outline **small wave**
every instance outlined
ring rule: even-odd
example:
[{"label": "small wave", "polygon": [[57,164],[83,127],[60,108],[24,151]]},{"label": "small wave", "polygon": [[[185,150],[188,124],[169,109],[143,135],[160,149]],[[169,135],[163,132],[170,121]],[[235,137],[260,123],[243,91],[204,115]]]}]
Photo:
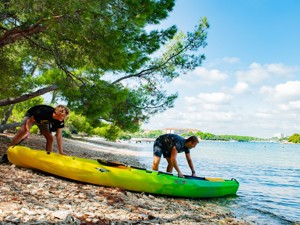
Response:
[{"label": "small wave", "polygon": [[277,215],[273,213],[267,209],[248,207],[250,206],[245,206],[246,209],[232,209],[236,216],[241,219],[251,222],[258,225],[271,225],[269,224],[276,225],[296,225],[294,224],[298,222],[286,218],[282,216]]}]

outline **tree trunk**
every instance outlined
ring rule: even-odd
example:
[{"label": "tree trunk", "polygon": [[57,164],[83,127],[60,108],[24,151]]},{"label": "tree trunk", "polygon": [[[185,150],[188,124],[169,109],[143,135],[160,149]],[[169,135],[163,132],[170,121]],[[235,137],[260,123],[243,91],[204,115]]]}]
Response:
[{"label": "tree trunk", "polygon": [[14,123],[8,124],[0,125],[0,133],[2,133],[6,130],[14,129],[22,124],[20,123],[22,122],[16,122],[18,123]]},{"label": "tree trunk", "polygon": [[13,103],[12,105],[9,106],[9,108],[5,114],[3,119],[1,123],[1,125],[5,125],[7,122],[11,114],[14,107]]},{"label": "tree trunk", "polygon": [[4,127],[6,124],[11,114],[14,107],[14,105],[10,105],[10,106],[9,108],[5,114],[0,126],[0,133],[3,133],[4,129]]},{"label": "tree trunk", "polygon": [[58,92],[56,90],[54,91],[53,91],[51,100],[51,104],[55,104],[56,102],[55,103],[57,95]]}]

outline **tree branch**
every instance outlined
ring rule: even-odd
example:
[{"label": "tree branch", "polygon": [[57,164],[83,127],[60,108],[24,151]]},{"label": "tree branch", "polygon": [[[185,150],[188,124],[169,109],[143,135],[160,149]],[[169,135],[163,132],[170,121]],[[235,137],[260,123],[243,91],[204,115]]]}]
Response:
[{"label": "tree branch", "polygon": [[27,38],[32,35],[35,34],[42,32],[48,28],[48,26],[43,24],[46,21],[51,21],[52,19],[57,20],[64,16],[55,16],[50,19],[50,20],[44,18],[38,21],[34,24],[28,27],[22,28],[24,27],[17,27],[7,31],[0,39],[0,47],[2,47],[8,44],[14,43],[15,42],[25,37],[27,37]]},{"label": "tree branch", "polygon": [[0,107],[3,106],[5,106],[17,103],[22,102],[27,100],[44,94],[58,89],[58,86],[56,85],[52,85],[38,90],[34,92],[17,97],[9,98],[0,100]]},{"label": "tree branch", "polygon": [[160,65],[151,67],[147,69],[145,69],[135,74],[131,74],[120,78],[113,82],[111,83],[114,84],[120,82],[120,81],[134,77],[137,77],[142,78],[143,76],[151,74],[152,72],[164,67],[168,63],[174,58],[179,55],[187,49],[193,42],[195,38],[193,40],[188,42],[186,46],[185,46],[177,52],[171,55],[163,62]]}]

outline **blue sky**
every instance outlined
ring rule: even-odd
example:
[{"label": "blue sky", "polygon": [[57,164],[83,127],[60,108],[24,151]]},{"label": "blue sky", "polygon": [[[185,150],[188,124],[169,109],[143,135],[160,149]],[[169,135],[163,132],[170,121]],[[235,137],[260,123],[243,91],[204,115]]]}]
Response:
[{"label": "blue sky", "polygon": [[152,117],[148,123],[143,125],[143,129],[184,128],[192,128],[216,134],[225,134],[246,135],[260,137],[271,137],[277,133],[283,133],[289,135],[300,132],[300,67],[299,63],[300,55],[300,1],[296,0],[212,0],[177,0],[174,10],[170,14],[167,20],[163,21],[160,26],[167,27],[175,24],[179,30],[185,32],[193,30],[200,18],[207,17],[210,27],[208,31],[207,46],[199,52],[204,53],[206,58],[201,67],[179,77],[165,87],[171,92],[178,92],[179,96],[173,108]]}]

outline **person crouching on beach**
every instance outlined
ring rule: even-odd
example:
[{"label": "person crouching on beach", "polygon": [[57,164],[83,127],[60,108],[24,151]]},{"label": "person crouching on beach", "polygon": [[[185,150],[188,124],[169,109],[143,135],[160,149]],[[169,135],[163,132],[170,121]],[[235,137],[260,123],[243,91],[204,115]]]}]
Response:
[{"label": "person crouching on beach", "polygon": [[[62,130],[64,127],[64,121],[69,114],[69,109],[65,106],[59,105],[54,108],[50,106],[46,105],[36,105],[31,108],[26,112],[23,120],[21,123],[21,127],[12,140],[11,147],[16,145],[28,137],[30,133],[30,129],[33,125],[37,125],[40,131],[46,139],[46,150],[49,155],[53,149],[53,136],[51,132],[56,132],[56,138],[59,151],[60,154],[64,154],[62,146]],[[2,158],[2,162],[8,162],[7,155],[8,154],[4,154]]]},{"label": "person crouching on beach", "polygon": [[167,170],[165,171],[172,173],[174,167],[178,174],[179,177],[183,177],[183,175],[178,166],[176,158],[178,153],[185,152],[185,155],[189,166],[192,172],[192,176],[196,176],[193,163],[190,154],[190,149],[195,148],[195,147],[199,142],[198,138],[196,136],[192,136],[187,139],[175,134],[165,134],[160,136],[155,140],[153,148],[153,152],[154,156],[153,160],[152,169],[158,171],[159,169],[159,165],[162,154],[166,159],[168,163]]}]

